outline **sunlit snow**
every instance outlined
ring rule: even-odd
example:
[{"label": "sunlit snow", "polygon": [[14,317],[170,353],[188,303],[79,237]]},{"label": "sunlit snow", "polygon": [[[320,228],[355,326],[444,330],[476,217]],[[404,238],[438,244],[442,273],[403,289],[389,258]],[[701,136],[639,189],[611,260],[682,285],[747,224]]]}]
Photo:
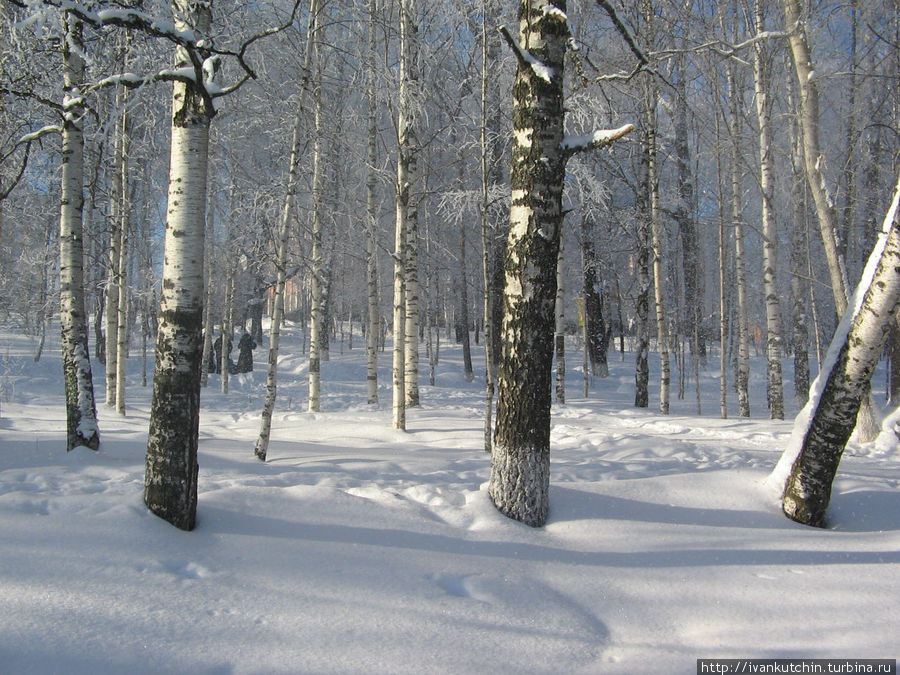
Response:
[{"label": "sunlit snow", "polygon": [[[260,353],[254,373],[231,376],[229,395],[220,394],[216,375],[202,394],[198,526],[184,533],[147,512],[142,497],[150,390],[140,387],[140,354],[130,358],[126,417],[100,404],[101,453],[79,448],[67,454],[57,326],[38,364],[31,360],[35,344],[6,330],[0,333],[0,531],[0,671],[12,673],[694,673],[699,657],[890,657],[896,653],[900,622],[890,603],[900,581],[900,453],[893,433],[868,446],[851,444],[842,463],[829,513],[831,529],[804,528],[782,516],[776,496],[762,485],[789,438],[791,423],[764,419],[765,366],[761,358],[752,362],[752,392],[759,418],[695,416],[693,399],[673,400],[671,416],[633,408],[634,355],[610,352],[610,378],[593,380],[590,398],[583,398],[580,366],[568,368],[568,405],[553,408],[550,518],[546,527],[535,530],[502,517],[488,501],[489,458],[483,451],[483,387],[465,382],[459,346],[442,341],[434,388],[422,377],[422,407],[407,411],[407,434],[390,429],[390,351],[380,357],[380,408],[366,405],[366,364],[362,340],[331,344],[331,361],[322,364],[323,413],[306,413],[306,356],[298,353],[302,338],[290,323],[283,334],[279,394],[267,464],[252,456],[266,384]],[[718,410],[717,355],[702,372],[705,411]],[[483,352],[474,351],[476,372],[483,370]],[[103,367],[94,363],[95,381],[103,382]]]}]

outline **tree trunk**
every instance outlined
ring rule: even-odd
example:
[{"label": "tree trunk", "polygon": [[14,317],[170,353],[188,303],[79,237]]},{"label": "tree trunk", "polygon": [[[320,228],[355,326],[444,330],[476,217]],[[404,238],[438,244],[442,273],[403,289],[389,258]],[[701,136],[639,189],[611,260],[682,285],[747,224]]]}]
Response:
[{"label": "tree trunk", "polygon": [[419,271],[418,255],[419,245],[418,227],[419,185],[418,165],[419,143],[416,131],[419,101],[419,94],[417,5],[415,0],[401,0],[401,48],[405,65],[400,77],[405,79],[405,89],[401,84],[401,96],[406,98],[400,105],[406,108],[405,123],[400,142],[405,159],[407,184],[404,286],[404,295],[406,316],[404,323],[405,338],[404,343],[405,363],[404,367],[406,408],[417,407],[420,403],[418,379],[419,361]]},{"label": "tree trunk", "polygon": [[506,515],[531,526],[543,526],[549,511],[550,392],[557,262],[562,221],[562,193],[566,161],[560,147],[563,139],[563,69],[568,31],[563,0],[549,6],[542,0],[519,0],[518,66],[513,91],[513,124],[514,142],[512,155],[510,228],[506,256],[502,353],[499,366],[497,420],[492,456],[489,495],[496,508]]},{"label": "tree trunk", "polygon": [[581,233],[583,293],[583,314],[585,346],[591,372],[595,376],[605,378],[609,375],[607,356],[609,341],[609,333],[603,312],[603,289],[599,273],[599,265],[593,240],[594,234],[593,220],[583,213],[581,221]]},{"label": "tree trunk", "polygon": [[737,305],[738,343],[736,384],[739,406],[739,416],[750,417],[749,382],[749,333],[743,228],[742,185],[740,131],[740,111],[743,97],[737,86],[733,65],[729,61],[726,65],[726,74],[730,105],[730,132],[732,145],[731,162],[731,216],[734,233],[734,256]]},{"label": "tree trunk", "polygon": [[[824,169],[825,157],[820,147],[819,128],[819,101],[817,80],[799,0],[784,0],[786,26],[790,31],[789,39],[799,88],[800,102],[800,115],[807,178],[814,201],[830,276],[837,315],[843,315],[846,309],[849,290],[845,264],[837,238],[838,223],[834,205],[825,181]],[[859,410],[859,418],[857,422],[859,439],[863,441],[873,440],[879,430],[871,403],[866,396]]]},{"label": "tree trunk", "polygon": [[[114,157],[111,186],[109,223],[110,227],[105,304],[106,331],[105,336],[105,359],[106,405],[113,408],[116,404],[116,393],[117,359],[119,287],[120,282],[119,275],[120,253],[122,241],[122,216],[125,174],[122,170],[124,133],[121,117],[117,119],[114,143]],[[124,104],[124,89],[117,95],[117,106],[120,112]]]},{"label": "tree trunk", "polygon": [[564,405],[566,398],[566,387],[565,383],[566,371],[565,326],[565,306],[564,301],[565,297],[564,280],[564,247],[562,234],[560,237],[559,250],[556,267],[557,283],[555,303],[555,322],[554,345],[556,368],[556,402]]},{"label": "tree trunk", "polygon": [[[803,146],[798,120],[792,116],[790,125],[791,143],[791,167],[792,171],[791,186],[792,217],[791,236],[791,280],[794,395],[798,408],[804,407],[808,399],[810,380],[809,351],[809,332],[807,318],[807,297],[809,293],[807,249],[808,229],[805,205],[807,188],[802,163]],[[789,94],[789,107],[793,108],[791,100],[795,86],[791,81],[788,86]]]},{"label": "tree trunk", "polygon": [[[128,305],[129,300],[128,285],[129,236],[131,203],[128,176],[128,158],[130,147],[130,117],[127,112],[123,110],[121,122],[121,153],[120,162],[116,169],[121,175],[120,226],[119,255],[116,274],[118,294],[117,309],[115,399],[116,413],[125,416],[126,376],[129,316]],[[127,102],[127,94],[123,94],[123,102]]]},{"label": "tree trunk", "polygon": [[[767,394],[771,419],[784,419],[784,401],[782,375],[782,331],[781,312],[777,279],[777,252],[778,237],[774,214],[774,167],[773,146],[768,99],[768,75],[763,42],[755,42],[754,47],[754,74],[756,109],[759,128],[761,209],[763,244],[763,282],[765,294],[766,322]],[[757,34],[762,34],[765,29],[761,0],[755,0],[755,25]]]},{"label": "tree trunk", "polygon": [[823,172],[825,158],[819,143],[819,106],[818,87],[805,27],[805,17],[803,17],[799,0],[783,0],[786,26],[790,33],[789,38],[799,91],[800,115],[807,180],[814,199],[830,277],[837,315],[843,315],[847,305],[848,285],[846,274],[837,239],[837,220],[833,203],[827,189]]},{"label": "tree trunk", "polygon": [[318,55],[317,38],[314,38],[313,53],[315,79],[313,83],[314,121],[314,130],[312,166],[312,209],[311,242],[310,307],[310,323],[308,408],[308,412],[319,412],[321,405],[321,380],[322,344],[329,339],[325,326],[325,268],[323,244],[323,219],[322,210],[324,206],[322,201],[323,165],[323,133],[321,79],[321,72]]},{"label": "tree trunk", "polygon": [[[183,530],[193,530],[196,521],[200,387],[199,373],[202,348],[203,261],[209,130],[212,111],[195,88],[180,82],[173,85],[170,167],[161,301],[146,464],[144,501],[151,511]],[[211,22],[211,3],[189,3],[184,0],[175,0],[172,5],[176,28],[207,35]],[[176,52],[176,67],[184,66],[190,61],[180,47]]]},{"label": "tree trunk", "polygon": [[[280,343],[280,334],[284,319],[287,254],[287,248],[292,222],[299,180],[299,167],[302,151],[302,138],[305,95],[307,91],[308,79],[303,79],[294,121],[288,174],[276,248],[276,281],[273,293],[273,304],[270,329],[270,342],[267,363],[266,392],[261,416],[260,431],[254,450],[255,456],[262,461],[266,460],[271,434],[272,418],[277,397],[277,365]],[[312,43],[318,9],[318,0],[310,0],[310,5],[304,59],[304,72],[308,73],[311,60]]]},{"label": "tree trunk", "polygon": [[80,88],[84,81],[85,64],[83,58],[82,24],[66,12],[64,18],[66,25],[66,35],[63,45],[64,86],[67,100],[72,103],[67,106],[62,125],[61,207],[60,218],[60,308],[61,340],[67,423],[67,451],[83,445],[97,451],[100,441],[87,336],[83,275],[83,156],[84,146],[82,124],[84,113]]},{"label": "tree trunk", "polygon": [[376,50],[377,6],[376,0],[369,0],[369,12],[366,98],[367,102],[368,168],[366,187],[367,239],[366,262],[367,302],[367,322],[366,342],[367,364],[367,403],[375,406],[378,402],[377,357],[379,316],[377,257],[377,224],[376,184],[377,142],[377,107],[375,73]]},{"label": "tree trunk", "polygon": [[651,236],[649,205],[649,159],[646,150],[648,145],[646,128],[641,130],[640,175],[637,193],[637,270],[636,323],[635,394],[635,407],[644,408],[649,407],[649,356],[650,334],[649,316],[650,296],[650,270]]},{"label": "tree trunk", "polygon": [[[411,308],[408,299],[407,275],[411,269],[408,249],[416,243],[409,241],[411,229],[409,222],[414,215],[414,199],[411,195],[415,174],[417,150],[413,116],[413,101],[415,81],[415,70],[411,60],[414,25],[412,19],[414,0],[402,0],[400,10],[400,76],[395,234],[393,320],[392,417],[393,429],[406,430],[406,409],[410,400],[407,389],[411,379],[406,369],[412,358],[418,354],[418,332],[414,330],[415,350],[406,344],[411,334],[407,325]],[[418,311],[416,299],[416,317]]]},{"label": "tree trunk", "polygon": [[900,225],[898,221],[898,201],[900,197],[900,181],[898,181],[891,207],[885,220],[882,235],[871,256],[861,283],[853,298],[855,304],[851,305],[835,336],[826,365],[820,375],[825,384],[818,401],[812,401],[814,412],[805,430],[785,488],[782,503],[785,514],[791,519],[806,525],[824,527],[826,510],[830,499],[832,483],[845,446],[855,426],[860,405],[868,396],[871,378],[894,320],[900,293]]},{"label": "tree trunk", "polygon": [[659,189],[657,167],[656,115],[657,95],[655,83],[648,76],[645,80],[645,103],[647,152],[647,188],[649,192],[648,199],[654,286],[654,300],[657,334],[657,348],[660,358],[660,394],[659,411],[665,415],[669,414],[671,370],[667,321],[664,298],[665,292],[665,279],[663,271],[663,250],[662,227],[659,211]]},{"label": "tree trunk", "polygon": [[687,333],[690,339],[691,353],[695,371],[706,362],[706,343],[702,325],[704,313],[703,282],[703,267],[700,241],[694,214],[694,184],[691,165],[685,66],[679,63],[679,74],[676,84],[675,109],[675,145],[678,182],[678,201],[675,211],[675,216],[682,242],[682,254],[684,265],[684,278]]},{"label": "tree trunk", "polygon": [[[503,267],[506,239],[503,219],[499,214],[499,209],[490,207],[490,190],[503,182],[501,164],[502,148],[498,141],[504,134],[499,105],[491,105],[488,96],[491,77],[490,66],[500,62],[499,38],[493,27],[499,20],[500,10],[498,0],[484,0],[482,16],[482,57],[480,114],[480,137],[481,201],[480,210],[482,254],[483,310],[485,360],[485,405],[483,435],[485,452],[491,453],[492,447],[494,397],[498,373],[500,342],[500,323],[502,317]],[[476,329],[475,337],[477,342],[479,333]]]}]

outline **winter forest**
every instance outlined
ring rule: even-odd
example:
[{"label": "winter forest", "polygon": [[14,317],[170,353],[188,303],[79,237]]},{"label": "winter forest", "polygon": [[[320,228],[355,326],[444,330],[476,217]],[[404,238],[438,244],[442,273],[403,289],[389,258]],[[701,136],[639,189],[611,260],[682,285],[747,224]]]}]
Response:
[{"label": "winter forest", "polygon": [[641,672],[694,672],[696,658],[896,657],[897,618],[884,601],[900,584],[900,322],[900,3],[896,0],[636,0],[476,0],[449,4],[430,0],[112,0],[0,0],[0,524],[0,598],[21,616],[0,620],[0,659],[18,672]]}]

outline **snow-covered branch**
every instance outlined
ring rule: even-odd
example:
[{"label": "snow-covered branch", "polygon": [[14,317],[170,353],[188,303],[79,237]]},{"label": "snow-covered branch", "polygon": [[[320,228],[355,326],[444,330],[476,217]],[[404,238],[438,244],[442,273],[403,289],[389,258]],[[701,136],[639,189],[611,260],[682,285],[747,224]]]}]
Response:
[{"label": "snow-covered branch", "polygon": [[604,148],[631,132],[634,128],[634,124],[627,124],[619,128],[610,130],[601,130],[595,131],[591,134],[579,136],[567,136],[561,141],[560,149],[566,158],[580,152]]},{"label": "snow-covered branch", "polygon": [[[195,86],[212,111],[212,100],[235,91],[257,75],[246,59],[247,50],[256,42],[285,30],[293,24],[302,0],[295,0],[288,18],[282,24],[264,30],[243,41],[237,50],[218,48],[208,36],[197,35],[194,30],[177,28],[172,20],[158,17],[136,9],[119,7],[95,9],[74,0],[41,0],[41,4],[70,14],[86,24],[98,28],[113,26],[133,29],[153,37],[166,39],[185,50],[191,63],[190,68],[168,69],[142,76],[126,73],[112,76],[90,86],[88,90],[116,84],[134,88],[154,81],[180,81]],[[219,87],[213,83],[213,76],[218,69],[219,61],[223,57],[234,58],[245,73],[235,83],[226,87]]]},{"label": "snow-covered branch", "polygon": [[537,77],[550,84],[553,75],[553,71],[530,53],[522,49],[518,43],[513,37],[505,26],[501,26],[498,30],[513,51],[517,59],[523,68],[530,69]]}]

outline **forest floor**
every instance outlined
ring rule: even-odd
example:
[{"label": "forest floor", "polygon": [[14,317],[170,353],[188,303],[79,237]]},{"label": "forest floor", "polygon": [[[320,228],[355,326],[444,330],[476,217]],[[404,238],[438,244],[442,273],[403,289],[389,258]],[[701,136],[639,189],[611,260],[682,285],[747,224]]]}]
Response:
[{"label": "forest floor", "polygon": [[[232,377],[227,396],[214,375],[202,395],[198,524],[195,532],[181,532],[145,511],[142,494],[150,389],[140,387],[140,360],[130,359],[126,417],[103,405],[103,368],[93,364],[102,436],[101,452],[66,451],[59,343],[51,338],[37,364],[32,341],[3,329],[0,345],[0,673],[695,673],[698,658],[898,658],[900,646],[900,449],[891,430],[869,445],[850,444],[839,470],[826,529],[803,528],[782,516],[775,490],[765,482],[790,436],[791,422],[766,419],[763,361],[753,361],[753,418],[719,418],[717,359],[702,371],[702,417],[693,393],[673,402],[671,416],[644,409],[633,408],[633,354],[610,353],[611,377],[592,380],[589,398],[582,397],[581,356],[570,357],[567,404],[553,406],[550,519],[536,530],[502,517],[488,501],[489,457],[482,451],[483,357],[476,349],[476,382],[462,378],[460,347],[443,342],[435,386],[421,386],[422,407],[409,411],[407,433],[390,430],[389,351],[380,354],[380,406],[365,404],[365,353],[358,336],[354,350],[335,344],[322,371],[323,413],[306,413],[306,358],[283,356],[269,461],[261,464],[253,454],[265,388],[264,349],[256,350],[257,372]],[[284,353],[301,351],[295,332],[282,341]]]}]

